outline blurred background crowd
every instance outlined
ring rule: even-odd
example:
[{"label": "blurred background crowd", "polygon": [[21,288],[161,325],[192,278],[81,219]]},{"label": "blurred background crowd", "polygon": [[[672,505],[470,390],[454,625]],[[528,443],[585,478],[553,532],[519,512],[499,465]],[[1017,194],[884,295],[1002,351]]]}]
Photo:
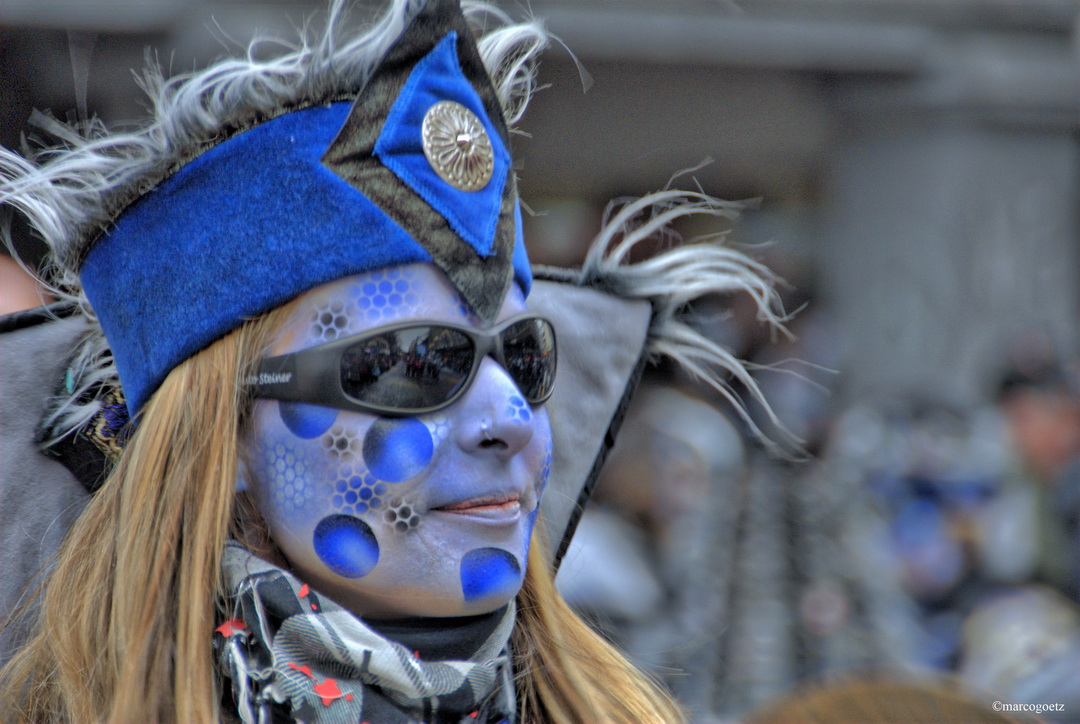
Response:
[{"label": "blurred background crowd", "polygon": [[[718,395],[665,368],[649,370],[558,580],[568,599],[670,686],[700,721],[742,718],[802,686],[873,672],[898,679],[947,676],[977,700],[1064,705],[1045,719],[1080,722],[1080,237],[1077,222],[1080,174],[1080,3],[1076,0],[563,0],[500,3],[513,16],[532,11],[562,40],[542,66],[538,93],[516,142],[530,253],[538,263],[570,266],[581,260],[609,200],[661,188],[681,169],[696,169],[675,182],[747,204],[728,236],[783,276],[792,337],[777,335],[756,321],[747,298],[706,299],[689,311],[702,329],[749,361],[784,425],[805,440],[805,455],[769,457]],[[0,5],[0,141],[13,148],[42,133],[29,120],[35,107],[69,120],[90,111],[115,124],[141,116],[135,76],[148,46],[171,73],[204,63],[261,33],[287,36],[322,0],[1,0]],[[1,256],[0,304],[30,306],[38,295]],[[33,239],[19,238],[19,251],[31,266],[41,258]],[[767,433],[773,424],[760,408],[750,410]],[[715,229],[681,228],[687,239]]]}]

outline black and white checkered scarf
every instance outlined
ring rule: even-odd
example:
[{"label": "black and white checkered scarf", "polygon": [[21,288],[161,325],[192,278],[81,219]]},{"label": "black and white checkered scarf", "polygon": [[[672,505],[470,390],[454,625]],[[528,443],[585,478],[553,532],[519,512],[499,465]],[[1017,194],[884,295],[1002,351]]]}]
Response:
[{"label": "black and white checkered scarf", "polygon": [[223,564],[234,614],[216,630],[215,641],[221,673],[231,681],[238,714],[245,724],[297,721],[312,724],[401,724],[416,722],[447,724],[514,724],[515,704],[509,643],[515,615],[514,603],[489,615],[456,619],[426,619],[378,626],[383,633],[307,587],[289,573],[257,557],[238,544],[227,545]]}]

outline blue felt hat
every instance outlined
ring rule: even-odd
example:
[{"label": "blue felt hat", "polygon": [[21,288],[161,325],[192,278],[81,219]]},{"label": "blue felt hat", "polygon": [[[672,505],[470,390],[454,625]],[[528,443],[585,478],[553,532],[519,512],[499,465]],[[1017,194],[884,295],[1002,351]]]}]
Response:
[{"label": "blue felt hat", "polygon": [[241,324],[319,285],[368,270],[417,262],[436,263],[481,320],[494,320],[512,281],[528,292],[532,278],[521,235],[520,211],[500,104],[456,1],[433,0],[414,18],[355,99],[292,108],[235,133],[207,149],[130,204],[89,251],[80,270],[80,280],[110,345],[130,412],[137,413],[173,367]]}]

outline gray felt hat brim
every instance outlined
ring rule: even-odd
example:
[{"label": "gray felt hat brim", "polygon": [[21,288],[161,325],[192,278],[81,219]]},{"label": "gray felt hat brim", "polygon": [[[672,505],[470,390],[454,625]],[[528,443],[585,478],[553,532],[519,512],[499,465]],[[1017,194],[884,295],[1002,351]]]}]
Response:
[{"label": "gray felt hat brim", "polygon": [[552,423],[554,453],[551,477],[541,505],[546,537],[556,568],[564,553],[622,420],[623,413],[643,368],[645,343],[651,319],[651,306],[647,301],[617,297],[592,288],[537,278],[529,302],[530,309],[551,319],[556,329],[559,357],[554,395],[547,404]]},{"label": "gray felt hat brim", "polygon": [[86,490],[64,465],[39,451],[35,439],[48,397],[64,374],[64,366],[86,324],[84,318],[56,319],[40,310],[33,310],[0,319],[0,360],[0,666],[7,660],[16,641],[25,636],[29,617],[4,628],[8,618],[25,600],[66,533],[85,506],[89,496]]}]

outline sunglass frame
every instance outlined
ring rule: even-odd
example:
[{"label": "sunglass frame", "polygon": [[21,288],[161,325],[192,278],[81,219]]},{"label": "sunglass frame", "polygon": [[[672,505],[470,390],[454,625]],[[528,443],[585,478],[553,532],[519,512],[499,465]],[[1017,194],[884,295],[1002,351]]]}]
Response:
[{"label": "sunglass frame", "polygon": [[[259,364],[256,372],[245,379],[245,386],[255,398],[312,404],[391,417],[407,417],[430,413],[450,406],[471,387],[484,357],[490,355],[502,366],[530,405],[539,405],[547,401],[553,392],[558,360],[555,325],[543,315],[524,314],[509,318],[488,331],[449,322],[430,320],[409,320],[380,327],[302,350],[264,359]],[[425,407],[403,408],[365,402],[348,395],[342,386],[341,358],[348,349],[377,336],[419,327],[443,328],[457,331],[471,340],[474,347],[473,360],[466,376],[458,388],[447,400]],[[506,330],[522,321],[540,321],[546,325],[551,337],[551,382],[543,396],[530,400],[507,366],[504,353],[503,335]]]}]

